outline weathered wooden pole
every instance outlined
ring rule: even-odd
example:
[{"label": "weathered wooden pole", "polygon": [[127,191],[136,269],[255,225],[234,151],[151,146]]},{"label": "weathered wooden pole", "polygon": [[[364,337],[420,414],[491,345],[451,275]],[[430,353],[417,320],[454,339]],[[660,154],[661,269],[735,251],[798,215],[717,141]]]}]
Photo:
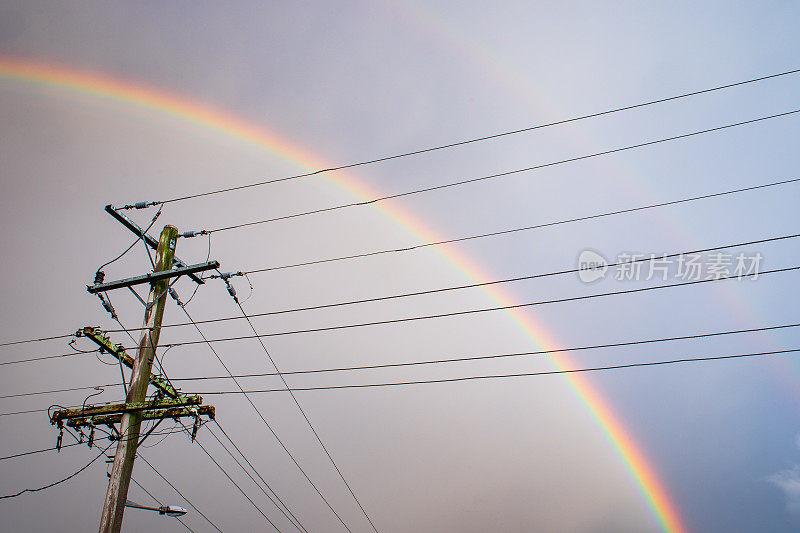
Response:
[{"label": "weathered wooden pole", "polygon": [[[122,520],[139,438],[142,419],[141,410],[123,414],[120,424],[120,439],[118,443],[112,471],[110,477],[99,529],[100,533],[118,533],[121,529]],[[143,329],[139,343],[126,403],[136,403],[145,401],[151,375],[151,369],[160,333],[169,280],[165,279],[152,283],[145,311]],[[168,225],[162,229],[157,249],[155,267],[156,272],[172,269],[178,232],[174,226]]]}]

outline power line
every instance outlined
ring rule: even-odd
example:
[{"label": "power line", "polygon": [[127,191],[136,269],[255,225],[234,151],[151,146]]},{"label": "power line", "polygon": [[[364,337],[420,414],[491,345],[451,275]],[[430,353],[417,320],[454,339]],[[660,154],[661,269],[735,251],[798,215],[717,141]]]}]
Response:
[{"label": "power line", "polygon": [[213,527],[220,533],[223,533],[221,529],[213,522],[189,500],[172,483],[145,458],[137,451],[137,457],[143,461],[164,481],[188,504],[197,512]]},{"label": "power line", "polygon": [[42,491],[65,482],[73,478],[88,468],[98,459],[115,443],[113,441],[87,464],[75,472],[64,478],[41,487],[37,488],[27,488],[13,494],[0,496],[0,499],[8,499],[17,497],[27,492],[37,492]]},{"label": "power line", "polygon": [[[282,375],[301,375],[322,373],[345,372],[391,368],[464,362],[493,359],[540,355],[621,347],[706,338],[730,335],[770,331],[791,328],[800,327],[800,323],[788,324],[736,330],[731,330],[658,338],[570,347],[532,351],[461,357],[442,359],[345,367],[290,371],[283,371]],[[207,376],[175,378],[175,381],[200,381],[230,379],[230,376]],[[278,374],[275,373],[253,373],[236,375],[236,378],[270,377]]]},{"label": "power line", "polygon": [[[209,432],[219,444],[237,464],[253,482],[286,518],[298,531],[307,531],[297,519],[295,515],[289,510],[267,482],[263,478],[241,452],[237,446],[236,449],[255,472],[271,493],[267,493],[264,489],[213,431],[209,427]],[[233,445],[233,440],[228,439]]]},{"label": "power line", "polygon": [[38,409],[26,410],[11,412],[6,412],[0,413],[0,416],[8,416],[24,414],[39,413],[46,412],[49,410],[46,408],[41,408],[43,409]]},{"label": "power line", "polygon": [[421,194],[498,178],[584,160],[682,139],[786,116],[800,112],[800,108],[790,111],[705,129],[616,148],[522,168],[423,188],[415,189],[358,202],[353,202],[296,214],[253,221],[206,230],[210,233],[236,229],[303,216],[353,207],[373,204],[378,202]]},{"label": "power line", "polygon": [[522,128],[454,142],[358,162],[331,167],[296,175],[280,178],[275,178],[249,184],[213,190],[207,192],[181,196],[158,202],[152,202],[151,205],[164,204],[240,190],[285,181],[388,161],[489,140],[583,120],[648,106],[735,87],[798,73],[800,69],[794,69],[782,72],[700,90],[685,93],[594,113],[576,116],[557,121],[529,126]]},{"label": "power line", "polygon": [[[382,301],[459,290],[468,289],[568,274],[579,273],[581,268],[575,268],[536,274],[531,274],[509,278],[410,292],[323,304],[278,310],[252,314],[251,318],[277,315],[305,311]],[[711,247],[668,254],[658,259],[664,259],[719,250],[796,238],[800,236],[799,234],[786,235]],[[195,324],[204,324],[238,320],[242,320],[242,316],[230,316],[196,321]],[[622,263],[612,263],[605,265],[609,267],[625,264],[633,264],[651,261],[651,257],[645,257]],[[180,322],[163,325],[162,328],[187,326],[194,324],[191,322]],[[171,343],[170,347],[201,343],[201,341]],[[229,340],[236,340],[251,337],[236,337]],[[109,332],[117,332],[120,330],[109,330]]]},{"label": "power line", "polygon": [[[56,450],[56,447],[49,447],[49,448],[19,453],[7,456],[0,457],[0,461],[30,455],[42,453]],[[66,448],[82,444],[84,444],[80,442],[76,442],[70,444],[62,445],[61,448]]]},{"label": "power line", "polygon": [[52,340],[68,338],[74,335],[70,334],[64,334],[66,335],[61,335],[46,337],[29,339],[16,341],[12,341],[0,343],[0,347],[22,344]]},{"label": "power line", "polygon": [[99,387],[104,388],[114,386],[120,386],[119,382],[114,384],[108,384],[96,386],[90,386],[66,388],[44,391],[40,391],[21,393],[9,394],[0,396],[0,399],[7,399],[11,398],[31,396],[47,394],[67,392],[97,389],[95,388]]},{"label": "power line", "polygon": [[[528,226],[508,229],[404,247],[375,251],[299,263],[260,268],[245,271],[241,274],[249,274],[294,268],[394,253],[406,252],[422,248],[503,235],[583,221],[684,203],[705,199],[730,195],[798,182],[800,177],[737,189],[642,206]],[[315,306],[251,315],[258,316],[324,308],[350,304],[383,300],[406,296],[405,294],[385,297],[371,298],[340,303]],[[13,361],[0,362],[0,365],[23,363],[98,352],[98,349],[84,352],[60,354]],[[487,284],[501,283],[578,271],[574,269],[554,273],[495,281]],[[2,344],[0,346],[72,337],[74,335],[62,335],[37,339],[31,339]],[[783,238],[793,238],[799,235],[788,235],[790,236],[754,241],[727,246],[729,247],[760,243]],[[130,337],[130,332],[142,330],[142,328],[123,328],[118,330],[109,330],[109,332],[126,332]],[[472,284],[460,287],[441,289],[448,290],[480,286],[485,284]],[[168,324],[161,327],[187,326],[192,323],[185,322],[176,324]],[[439,290],[408,293],[408,295],[428,294]],[[714,250],[722,247],[718,247],[684,253],[696,253]],[[229,317],[220,320],[237,320],[241,317]],[[207,323],[215,320],[198,321],[198,324]]]},{"label": "power line", "polygon": [[269,351],[258,334],[250,318],[244,310],[235,293],[231,292],[231,296],[249,325],[270,362],[280,378],[293,400],[298,409],[327,457],[360,509],[374,531],[378,533],[377,529],[373,522],[346,479],[312,423],[292,391],[277,366]]},{"label": "power line", "polygon": [[[288,389],[295,392],[302,391],[332,390],[339,389],[370,388],[456,382],[475,380],[494,379],[554,375],[624,369],[630,368],[679,364],[755,357],[800,352],[800,348],[751,353],[666,360],[594,367],[534,372],[468,376],[453,378],[376,383],[323,386],[305,387],[295,387]],[[273,389],[257,389],[245,391],[249,394],[287,392],[286,388],[277,388]],[[207,391],[202,394],[211,395],[239,394],[239,391]]]},{"label": "power line", "polygon": [[194,326],[198,333],[228,374],[232,379],[250,405],[281,447],[326,505],[348,532],[352,531],[335,510],[317,486],[311,479],[294,456],[286,446],[255,404],[245,392],[216,350],[182,304],[179,301],[178,305],[183,311]]},{"label": "power line", "polygon": [[783,185],[800,181],[800,177],[791,179],[743,188],[648,205],[625,209],[545,223],[490,232],[396,248],[375,251],[297,263],[253,269],[243,272],[249,274],[288,269],[341,261],[357,259],[387,254],[411,251],[423,248],[498,236],[567,224],[657,208],[711,198],[736,194],[743,192]]},{"label": "power line", "polygon": [[263,511],[258,506],[230,476],[227,472],[206,449],[198,439],[195,439],[195,441],[205,453],[239,491],[256,509],[273,528],[280,533],[280,531],[277,527]]},{"label": "power line", "polygon": [[7,365],[32,362],[60,358],[69,357],[88,354],[91,353],[99,353],[99,350],[92,350],[88,351],[72,352],[68,353],[55,355],[43,356],[12,361],[0,362],[0,366]]},{"label": "power line", "polygon": [[[616,291],[544,300],[522,303],[425,315],[421,315],[383,320],[295,330],[290,330],[250,335],[212,339],[204,339],[204,343],[225,342],[256,338],[272,337],[340,330],[346,329],[403,323],[424,320],[468,315],[473,314],[530,307],[549,304],[571,302],[610,296],[639,293],[643,292],[736,279],[745,279],[754,275],[730,275],[717,278],[706,279],[652,286]],[[760,276],[792,271],[800,269],[800,265],[782,268],[767,270],[757,273]],[[173,344],[173,346],[195,344],[200,341],[187,341]]]},{"label": "power line", "polygon": [[[734,330],[728,330],[675,336],[608,343],[532,351],[457,357],[429,360],[342,367],[287,371],[281,371],[283,375],[299,375],[340,372],[353,372],[357,371],[465,362],[484,360],[541,355],[621,347],[706,338],[731,335],[770,331],[800,327],[800,323],[786,324]],[[203,381],[277,376],[277,372],[265,372],[233,375],[199,376],[193,377],[173,378],[173,381]],[[215,423],[246,461],[250,464],[248,459],[231,439],[215,418]],[[38,391],[36,394],[48,394],[61,392],[61,390]],[[251,468],[258,473],[251,463]],[[92,389],[95,387],[85,387],[85,389]]]}]

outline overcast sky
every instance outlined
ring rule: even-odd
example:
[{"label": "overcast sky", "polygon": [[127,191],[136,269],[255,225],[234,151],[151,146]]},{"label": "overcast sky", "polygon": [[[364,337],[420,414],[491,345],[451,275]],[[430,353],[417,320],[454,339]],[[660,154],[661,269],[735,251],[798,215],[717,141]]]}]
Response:
[{"label": "overcast sky", "polygon": [[[683,2],[660,6],[635,2],[420,2],[56,3],[4,1],[0,7],[0,56],[106,76],[211,107],[267,131],[330,165],[356,162],[555,121],[800,68],[800,4],[793,2]],[[627,465],[563,375],[392,387],[298,392],[298,399],[378,531],[661,531],[661,525]],[[118,327],[86,288],[98,267],[132,244],[132,236],[103,211],[103,206],[164,199],[316,170],[215,127],[107,96],[15,79],[0,69],[0,148],[3,265],[1,342],[70,333],[85,325]],[[670,142],[384,202],[212,234],[210,254],[227,271],[249,270],[407,246],[576,218],[798,178],[800,115],[796,114]],[[585,373],[641,451],[688,531],[796,531],[800,522],[800,365],[795,354]],[[488,281],[575,268],[581,251],[591,250],[614,263],[621,254],[666,254],[797,234],[800,182],[456,244],[250,275],[232,280],[248,314],[440,288],[477,281],[450,254],[466,257]],[[379,195],[388,195],[541,164],[800,109],[798,74],[447,150],[357,168],[341,174]],[[798,323],[796,270],[758,277],[537,306],[520,311],[562,348]],[[532,351],[543,348],[503,311],[264,339],[280,370],[302,370]],[[332,173],[166,205],[150,233],[172,223],[181,231],[210,229],[368,199],[346,190]],[[241,395],[206,395],[220,423],[309,532],[345,530]],[[149,438],[141,453],[224,532],[271,527],[196,444],[179,434]],[[8,531],[86,531],[97,527],[107,484],[103,458],[78,476],[53,488],[0,502],[0,518]],[[253,319],[259,333],[279,332],[498,306],[498,299],[478,288]],[[272,427],[353,532],[372,530],[286,392],[250,395]],[[775,331],[573,353],[574,368],[800,348],[797,327]],[[286,377],[296,387],[388,382],[551,370],[553,362],[541,356]],[[1,367],[1,395],[120,383],[119,369],[90,354]],[[0,493],[37,488],[72,474],[100,451],[76,447],[0,461]],[[509,303],[532,302],[679,282],[673,263],[666,280],[616,280],[617,268],[589,285],[573,274],[503,284]],[[41,412],[0,416],[0,456],[54,446],[57,432]],[[282,532],[295,530],[213,438],[211,424],[199,430],[199,441]],[[224,370],[206,344],[170,348],[164,363],[169,377],[219,376]],[[234,374],[272,372],[260,343],[249,339],[214,345]],[[238,309],[218,279],[200,287],[187,309],[195,320],[237,316]],[[800,245],[789,239],[724,251],[761,258],[760,271],[798,266]],[[0,400],[0,413],[82,404],[91,389]],[[70,352],[66,338],[0,348],[0,362]],[[132,508],[125,513],[125,531],[183,531],[175,520]],[[140,460],[133,477],[163,503],[190,506]],[[139,275],[151,266],[140,245],[105,269],[108,280]],[[110,294],[124,325],[139,327],[143,308],[128,291]],[[180,239],[176,253],[190,264],[206,261],[208,238]],[[209,339],[250,334],[246,321],[201,326]],[[233,391],[230,379],[180,383],[186,392]],[[199,340],[196,329],[165,328],[161,343]],[[248,390],[281,387],[273,376],[241,380]],[[213,528],[191,507],[184,521],[196,532]],[[122,401],[118,384],[87,402]],[[413,232],[389,211],[402,211],[429,233]],[[164,323],[183,322],[186,317],[170,299]],[[184,278],[175,287],[185,302],[196,287]],[[131,485],[129,500],[154,503],[137,485]],[[128,211],[144,227],[156,211]],[[132,345],[124,333],[112,333],[113,342]]]}]

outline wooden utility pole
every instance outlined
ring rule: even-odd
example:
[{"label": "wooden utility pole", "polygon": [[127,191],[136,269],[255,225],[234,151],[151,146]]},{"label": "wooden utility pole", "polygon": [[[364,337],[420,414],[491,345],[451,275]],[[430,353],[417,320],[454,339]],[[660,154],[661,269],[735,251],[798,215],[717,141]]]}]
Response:
[{"label": "wooden utility pole", "polygon": [[[99,531],[103,533],[118,533],[121,529],[122,520],[139,438],[142,419],[142,411],[125,412],[121,419],[119,432],[120,436],[102,513]],[[156,348],[158,343],[167,293],[169,278],[152,283],[145,311],[143,327],[131,378],[131,382],[126,399],[126,403],[137,403],[145,401]],[[174,260],[174,255],[178,234],[177,228],[168,224],[162,230],[156,253],[155,272],[172,269]]]}]

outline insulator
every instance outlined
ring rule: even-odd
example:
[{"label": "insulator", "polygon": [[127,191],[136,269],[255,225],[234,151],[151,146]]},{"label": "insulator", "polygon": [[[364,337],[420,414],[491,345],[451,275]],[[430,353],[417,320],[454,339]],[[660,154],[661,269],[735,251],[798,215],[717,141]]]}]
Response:
[{"label": "insulator", "polygon": [[200,422],[200,420],[198,416],[196,416],[195,419],[192,432],[191,441],[194,442],[199,428]]},{"label": "insulator", "polygon": [[102,302],[103,302],[103,306],[108,312],[112,314],[112,316],[116,316],[116,314],[115,310],[110,301],[103,299]]},{"label": "insulator", "polygon": [[138,202],[133,205],[133,207],[136,209],[143,209],[148,207],[153,204],[150,202]]},{"label": "insulator", "polygon": [[104,272],[100,270],[101,271],[97,271],[95,275],[94,282],[95,285],[103,283],[105,277],[105,273]]},{"label": "insulator", "polygon": [[178,236],[185,238],[192,238],[200,235],[204,235],[208,234],[208,230],[202,230],[198,231],[188,231],[181,234]]},{"label": "insulator", "polygon": [[169,289],[169,293],[172,298],[180,305],[181,305],[181,301],[176,290],[174,288],[170,287]]}]

